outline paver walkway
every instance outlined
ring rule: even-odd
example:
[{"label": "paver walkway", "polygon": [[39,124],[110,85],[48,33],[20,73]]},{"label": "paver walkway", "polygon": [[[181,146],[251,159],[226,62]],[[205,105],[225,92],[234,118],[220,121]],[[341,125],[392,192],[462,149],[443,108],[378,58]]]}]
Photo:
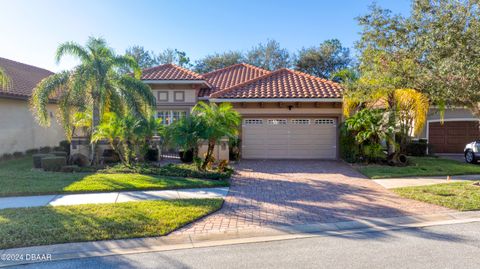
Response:
[{"label": "paver walkway", "polygon": [[43,206],[56,206],[67,205],[90,204],[114,203],[134,201],[157,200],[185,199],[200,198],[223,198],[227,195],[229,188],[227,187],[223,187],[219,188],[203,188],[187,189],[167,190],[145,191],[134,191],[120,192],[98,193],[74,194],[51,195],[33,196],[9,197],[0,198],[0,209],[13,208]]},{"label": "paver walkway", "polygon": [[211,215],[174,232],[173,234],[203,234],[211,232],[234,231],[239,229],[269,226],[299,225],[313,223],[326,223],[357,220],[364,218],[382,218],[452,212],[452,210],[437,206],[402,198],[382,187],[341,162],[331,161],[300,160],[296,161],[288,160],[248,161],[244,160],[237,167],[237,173],[233,178],[229,193],[226,198],[222,209]]}]

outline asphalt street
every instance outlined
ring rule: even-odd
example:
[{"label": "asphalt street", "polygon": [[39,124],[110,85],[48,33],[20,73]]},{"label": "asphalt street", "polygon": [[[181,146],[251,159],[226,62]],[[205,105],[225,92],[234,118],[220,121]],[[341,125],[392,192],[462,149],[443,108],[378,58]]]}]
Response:
[{"label": "asphalt street", "polygon": [[433,268],[437,269],[442,268],[480,268],[480,223],[437,226],[418,229],[407,229],[384,232],[377,232],[361,233],[339,236],[324,236],[311,238],[236,245],[136,254],[89,258],[61,261],[55,261],[24,266],[20,268],[174,268],[299,268]]}]

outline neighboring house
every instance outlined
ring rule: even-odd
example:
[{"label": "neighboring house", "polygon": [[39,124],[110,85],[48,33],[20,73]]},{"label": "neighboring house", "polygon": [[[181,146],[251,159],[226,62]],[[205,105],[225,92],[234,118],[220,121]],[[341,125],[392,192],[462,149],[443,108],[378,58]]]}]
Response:
[{"label": "neighboring house", "polygon": [[423,131],[419,136],[419,138],[425,139],[432,145],[434,153],[463,153],[465,145],[470,142],[480,139],[480,132],[479,119],[472,114],[470,110],[462,107],[455,107],[446,109],[442,123],[441,115],[437,108],[431,108]]},{"label": "neighboring house", "polygon": [[35,86],[43,79],[53,73],[47,70],[3,58],[0,58],[0,66],[4,69],[10,80],[8,87],[4,90],[0,85],[0,154],[17,152],[18,151],[22,152],[29,149],[38,148],[45,146],[57,146],[60,141],[65,139],[63,129],[56,121],[54,115],[56,108],[55,104],[49,104],[48,110],[52,119],[50,128],[45,128],[38,125],[33,116],[29,106],[29,99]]},{"label": "neighboring house", "polygon": [[150,85],[157,99],[157,116],[167,124],[189,114],[194,105],[201,100],[218,103],[225,102],[232,103],[235,109],[242,115],[241,140],[242,159],[338,159],[338,131],[337,124],[342,120],[342,94],[343,90],[339,84],[303,73],[286,69],[282,69],[272,72],[246,64],[240,64],[234,65],[202,75],[171,64],[167,64],[143,70],[142,80]]}]

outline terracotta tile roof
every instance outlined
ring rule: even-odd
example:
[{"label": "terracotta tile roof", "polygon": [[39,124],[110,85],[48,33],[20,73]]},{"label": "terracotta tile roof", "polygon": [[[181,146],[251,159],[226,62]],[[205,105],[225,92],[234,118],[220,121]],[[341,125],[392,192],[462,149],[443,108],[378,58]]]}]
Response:
[{"label": "terracotta tile roof", "polygon": [[30,97],[35,86],[43,79],[55,73],[44,69],[40,68],[0,57],[0,66],[6,73],[10,77],[10,82],[6,89],[2,89],[2,87],[0,84],[0,97],[3,96],[17,97],[18,98],[26,99]]},{"label": "terracotta tile roof", "polygon": [[243,63],[240,63],[210,72],[202,75],[205,79],[212,87],[211,89],[203,89],[199,92],[199,96],[205,96],[217,91],[229,88],[234,86],[270,73],[270,71],[251,65]]},{"label": "terracotta tile roof", "polygon": [[172,64],[166,64],[160,65],[155,67],[149,68],[143,70],[141,79],[144,80],[204,80],[202,76],[194,72],[176,65]]},{"label": "terracotta tile roof", "polygon": [[209,98],[342,98],[343,88],[337,83],[323,79],[304,73],[287,69],[280,69],[257,78],[211,94]]}]

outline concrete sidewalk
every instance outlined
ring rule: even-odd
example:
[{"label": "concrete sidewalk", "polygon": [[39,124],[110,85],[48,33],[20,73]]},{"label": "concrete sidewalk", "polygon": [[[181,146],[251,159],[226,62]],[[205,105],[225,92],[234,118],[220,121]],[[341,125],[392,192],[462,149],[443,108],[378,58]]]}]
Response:
[{"label": "concrete sidewalk", "polygon": [[[14,255],[50,255],[51,260],[63,260],[80,258],[153,252],[182,249],[196,248],[237,244],[273,241],[324,236],[340,236],[348,234],[365,233],[376,231],[385,231],[402,229],[475,222],[480,222],[480,212],[474,211],[472,212],[455,212],[451,213],[419,216],[406,216],[391,218],[381,218],[359,219],[350,221],[286,226],[268,226],[260,228],[238,230],[219,233],[184,235],[173,234],[161,237],[141,238],[121,240],[114,240],[91,242],[61,244],[0,250],[0,255],[5,258]],[[0,267],[40,262],[41,260],[0,261]]]},{"label": "concrete sidewalk", "polygon": [[458,182],[476,180],[480,180],[480,175],[461,175],[457,176],[451,176],[449,181],[446,176],[439,176],[417,177],[393,178],[382,179],[378,179],[372,180],[382,186],[388,189],[404,187],[432,185],[436,184]]},{"label": "concrete sidewalk", "polygon": [[134,201],[159,200],[185,199],[202,198],[223,198],[228,194],[229,188],[227,187],[221,187],[219,188],[206,188],[186,189],[166,190],[144,191],[133,191],[119,192],[97,193],[73,194],[52,195],[32,196],[7,197],[0,198],[0,209],[45,206],[63,206],[68,205],[91,204],[114,203]]}]

